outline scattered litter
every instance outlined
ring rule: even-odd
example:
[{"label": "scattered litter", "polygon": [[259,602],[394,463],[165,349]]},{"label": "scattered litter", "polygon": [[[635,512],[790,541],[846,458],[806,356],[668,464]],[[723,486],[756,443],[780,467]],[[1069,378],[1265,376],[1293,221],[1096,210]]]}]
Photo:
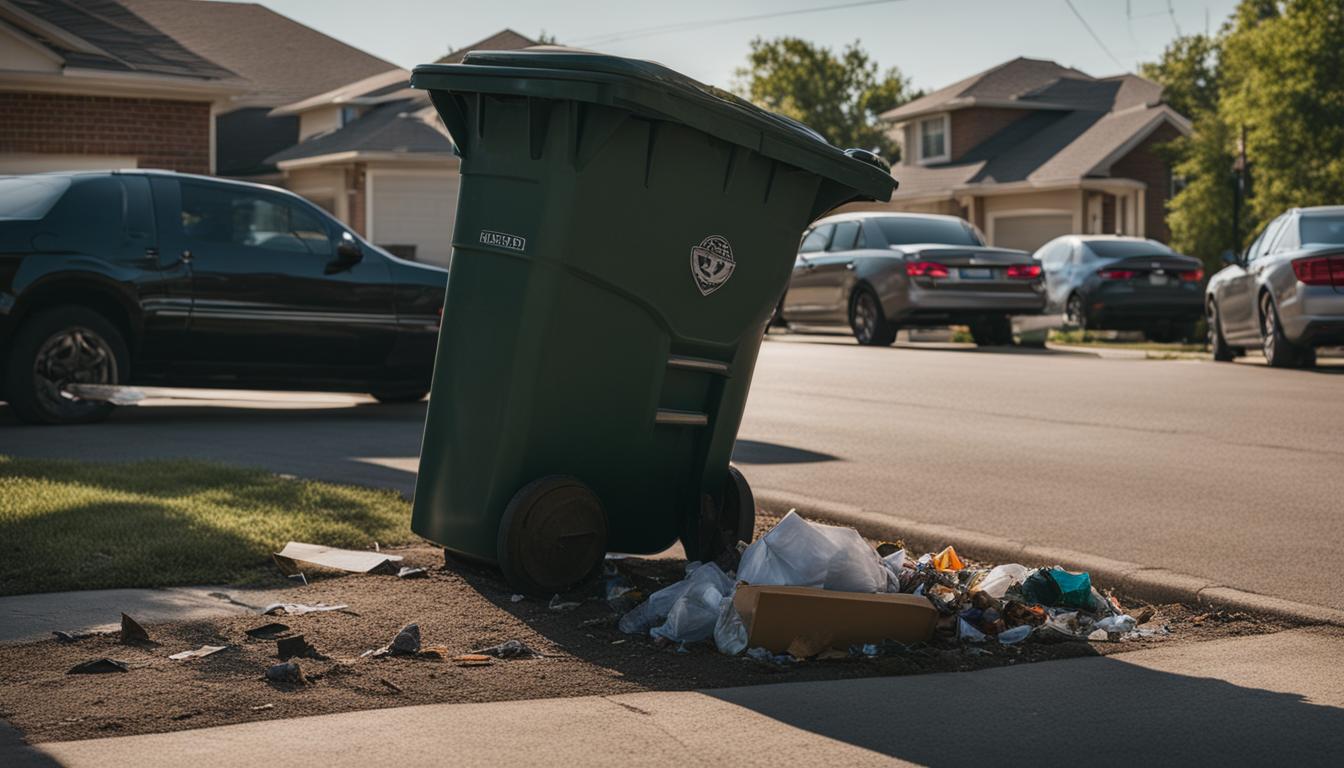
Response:
[{"label": "scattered litter", "polygon": [[265,675],[266,679],[273,682],[300,684],[306,684],[307,680],[297,662],[284,662],[273,665],[268,668]]},{"label": "scattered litter", "polygon": [[745,652],[746,657],[751,660],[768,667],[775,668],[783,668],[788,667],[795,663],[795,659],[787,653],[779,654],[775,654],[763,647],[754,647]]},{"label": "scattered litter", "polygon": [[498,645],[473,651],[473,654],[481,654],[502,659],[533,658],[539,655],[528,646],[517,639],[510,639]]},{"label": "scattered litter", "polygon": [[952,546],[947,546],[944,550],[933,556],[931,560],[934,568],[940,571],[949,571],[954,572],[963,570],[966,566],[964,562],[959,558],[955,550]]},{"label": "scattered litter", "polygon": [[580,602],[567,602],[562,600],[559,594],[555,594],[548,604],[548,608],[553,611],[570,611],[580,606]]},{"label": "scattered litter", "polygon": [[268,703],[250,707],[250,711],[260,711],[272,709],[276,706],[272,703]]},{"label": "scattered litter", "polygon": [[1020,625],[1010,629],[1006,629],[997,635],[998,642],[1003,645],[1011,645],[1019,643],[1030,637],[1034,629],[1031,625]]},{"label": "scattered litter", "polygon": [[452,661],[459,666],[467,667],[474,666],[485,666],[494,663],[494,658],[484,654],[472,653],[470,654],[463,654],[453,657]]},{"label": "scattered litter", "polygon": [[618,645],[627,642],[627,640],[623,638],[624,639],[620,639],[612,641],[611,641],[610,645]]},{"label": "scattered litter", "polygon": [[355,573],[398,573],[395,563],[399,563],[403,558],[397,555],[387,555],[382,553],[342,549],[291,541],[278,553],[273,553],[272,557],[279,569],[287,575],[301,572],[300,563],[336,570]]},{"label": "scattered litter", "polygon": [[65,643],[71,643],[90,638],[100,634],[95,632],[79,632],[73,633],[58,630],[52,632],[58,642]]},{"label": "scattered litter", "polygon": [[124,672],[129,672],[129,666],[126,662],[105,658],[81,663],[68,670],[67,674],[95,674]]},{"label": "scattered litter", "polygon": [[431,658],[440,661],[448,658],[449,651],[447,647],[442,645],[437,645],[422,649],[419,655],[423,658]]},{"label": "scattered litter", "polygon": [[259,639],[271,639],[290,630],[290,626],[279,623],[269,623],[260,626],[245,630],[245,634],[251,637]]},{"label": "scattered litter", "polygon": [[202,645],[199,649],[185,651],[170,655],[168,659],[179,661],[206,657],[226,649],[228,646],[218,646]]},{"label": "scattered litter", "polygon": [[400,693],[404,690],[394,683],[384,678],[379,678],[379,682],[394,693]]},{"label": "scattered litter", "polygon": [[120,642],[124,644],[129,643],[146,643],[151,642],[148,634],[144,627],[135,620],[123,612],[121,616]]},{"label": "scattered litter", "polygon": [[1092,609],[1093,602],[1090,576],[1086,573],[1072,573],[1056,566],[1050,569],[1039,569],[1029,575],[1023,583],[1021,589],[1023,596],[1032,602],[1049,607],[1067,607],[1083,609]]},{"label": "scattered litter", "polygon": [[963,618],[958,618],[958,639],[964,642],[977,643],[983,643],[987,638],[986,634],[977,629],[969,623]]},{"label": "scattered litter", "polygon": [[420,652],[421,636],[418,624],[409,624],[397,633],[389,646],[390,652],[396,654],[412,655]]},{"label": "scattered litter", "polygon": [[308,586],[309,584],[305,574],[302,572],[292,574],[288,574],[287,578],[293,581],[297,581],[304,586]]},{"label": "scattered litter", "polygon": [[274,615],[282,613],[289,615],[302,615],[313,612],[334,611],[343,610],[349,607],[345,604],[329,605],[322,603],[312,605],[293,603],[275,603],[266,607],[260,612],[264,615]]},{"label": "scattered litter", "polygon": [[522,601],[525,599],[525,595],[521,594],[513,594],[510,599],[512,603],[517,603]]},{"label": "scattered litter", "polygon": [[402,579],[422,577],[427,575],[429,569],[422,567],[401,567],[396,574],[397,577]]},{"label": "scattered litter", "polygon": [[319,660],[324,660],[328,658],[322,654],[313,646],[307,642],[304,635],[300,634],[277,639],[277,657],[283,660],[298,657],[304,657]]}]

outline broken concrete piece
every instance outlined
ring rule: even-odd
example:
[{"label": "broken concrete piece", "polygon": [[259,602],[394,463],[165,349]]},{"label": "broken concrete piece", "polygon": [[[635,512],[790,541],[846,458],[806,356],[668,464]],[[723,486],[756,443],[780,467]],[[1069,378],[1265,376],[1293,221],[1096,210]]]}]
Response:
[{"label": "broken concrete piece", "polygon": [[78,632],[72,633],[58,630],[52,632],[58,642],[65,643],[70,643],[96,636],[102,633],[92,632]]},{"label": "broken concrete piece", "polygon": [[267,606],[260,612],[264,615],[272,615],[283,613],[290,615],[303,615],[311,612],[334,611],[348,608],[347,604],[329,605],[321,603],[313,605],[290,603],[275,603]]},{"label": "broken concrete piece", "polygon": [[299,563],[306,563],[310,565],[353,573],[397,573],[397,567],[393,564],[402,561],[402,556],[384,554],[380,552],[349,550],[290,541],[279,553],[274,553],[272,557],[281,571],[287,575],[297,574],[302,570]]},{"label": "broken concrete piece", "polygon": [[417,624],[410,624],[397,633],[389,647],[391,652],[397,654],[415,654],[420,651],[421,641],[420,631]]},{"label": "broken concrete piece", "polygon": [[265,676],[268,681],[285,683],[302,684],[307,682],[299,665],[294,662],[286,662],[279,664],[273,665],[267,669]]},{"label": "broken concrete piece", "polygon": [[304,635],[300,634],[294,636],[277,639],[277,655],[279,659],[285,660],[295,657],[305,657],[319,659],[326,658],[305,640]]},{"label": "broken concrete piece", "polygon": [[228,646],[216,646],[204,645],[197,649],[185,651],[170,655],[169,659],[179,661],[205,657],[226,649]]},{"label": "broken concrete piece", "polygon": [[104,673],[129,672],[129,665],[125,662],[104,658],[78,664],[69,670],[66,674],[99,674]]},{"label": "broken concrete piece", "polygon": [[141,643],[150,642],[149,636],[146,630],[135,620],[122,612],[121,617],[120,642],[125,643]]},{"label": "broken concrete piece", "polygon": [[251,637],[259,639],[272,639],[276,636],[288,631],[290,627],[280,623],[273,622],[249,629],[245,630],[245,634]]}]

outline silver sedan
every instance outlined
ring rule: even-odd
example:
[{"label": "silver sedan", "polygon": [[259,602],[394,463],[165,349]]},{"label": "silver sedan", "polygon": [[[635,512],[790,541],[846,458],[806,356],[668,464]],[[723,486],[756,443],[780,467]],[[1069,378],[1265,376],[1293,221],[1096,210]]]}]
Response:
[{"label": "silver sedan", "polygon": [[1269,364],[1278,367],[1314,366],[1316,347],[1344,344],[1344,206],[1293,209],[1273,220],[1241,256],[1227,258],[1232,263],[1209,279],[1205,300],[1210,340],[1215,360],[1228,361],[1243,353],[1246,347],[1261,346]]},{"label": "silver sedan", "polygon": [[1011,315],[1040,314],[1046,302],[1041,264],[1024,251],[988,247],[977,229],[960,218],[942,215],[863,212],[832,215],[820,220],[804,235],[788,289],[781,303],[779,318],[793,328],[848,324],[859,343],[867,345],[890,345],[899,327],[931,327],[967,324],[978,345],[1012,344]]}]

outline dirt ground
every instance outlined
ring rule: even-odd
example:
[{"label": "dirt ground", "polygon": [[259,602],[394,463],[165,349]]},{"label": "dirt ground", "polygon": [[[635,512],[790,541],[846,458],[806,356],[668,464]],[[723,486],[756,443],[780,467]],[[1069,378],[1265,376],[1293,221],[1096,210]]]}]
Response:
[{"label": "dirt ground", "polygon": [[[114,633],[70,642],[51,640],[0,648],[0,716],[22,730],[31,743],[147,733],[373,708],[447,702],[478,702],[619,693],[648,690],[683,690],[811,680],[969,670],[1079,656],[1119,653],[1151,646],[1278,631],[1292,625],[1235,613],[1210,613],[1175,604],[1158,606],[1150,626],[1167,625],[1170,636],[1111,643],[1070,642],[1003,647],[992,642],[971,651],[948,643],[889,658],[802,662],[783,668],[719,654],[711,644],[660,647],[648,638],[622,635],[597,583],[563,598],[580,604],[570,610],[552,610],[546,600],[524,599],[516,602],[496,571],[444,559],[441,550],[424,546],[400,551],[407,564],[430,567],[427,577],[403,580],[381,574],[323,577],[291,592],[294,603],[348,603],[349,610],[292,616],[246,616],[148,626],[152,644],[124,645]],[[275,640],[252,639],[244,631],[271,622],[283,623],[329,658],[297,660],[310,682],[300,685],[265,681],[265,669],[278,662]],[[683,560],[626,559],[619,566],[645,594],[681,579]],[[418,622],[424,647],[444,646],[448,657],[360,657],[364,652],[387,645],[402,626]],[[512,639],[520,640],[541,655],[535,659],[496,660],[481,666],[459,666],[449,658]],[[105,657],[128,663],[128,673],[67,675],[72,666]],[[168,655],[203,645],[228,645],[227,649],[201,660],[171,661]],[[1141,604],[1122,600],[1127,609]]]}]

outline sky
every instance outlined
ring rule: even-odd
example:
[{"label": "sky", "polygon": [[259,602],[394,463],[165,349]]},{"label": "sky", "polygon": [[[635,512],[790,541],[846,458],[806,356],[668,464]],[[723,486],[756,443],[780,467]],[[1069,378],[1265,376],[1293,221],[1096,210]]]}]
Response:
[{"label": "sky", "polygon": [[[730,88],[754,37],[797,36],[836,50],[856,40],[883,68],[896,66],[922,90],[935,89],[1018,56],[1051,59],[1098,77],[1136,69],[1138,62],[1155,60],[1175,34],[1216,30],[1234,9],[1237,0],[1071,0],[1085,27],[1066,0],[683,0],[658,2],[604,0],[259,0],[263,5],[408,69],[509,27],[532,38],[544,30],[560,42],[618,55],[654,60],[709,84]],[[849,6],[731,23],[727,19],[829,6]],[[636,32],[665,27],[657,34]]]}]

